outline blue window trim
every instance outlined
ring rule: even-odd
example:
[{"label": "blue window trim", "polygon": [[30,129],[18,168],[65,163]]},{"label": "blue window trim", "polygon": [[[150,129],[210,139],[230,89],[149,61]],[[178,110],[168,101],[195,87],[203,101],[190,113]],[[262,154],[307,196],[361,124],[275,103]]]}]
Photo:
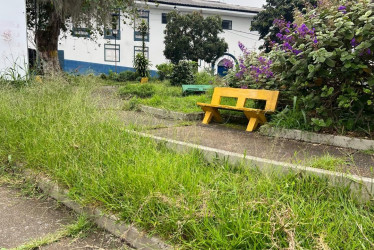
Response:
[{"label": "blue window trim", "polygon": [[[113,44],[104,44],[104,61],[109,62],[120,62],[120,46],[118,43],[117,45]],[[106,54],[107,50],[114,50],[116,54],[117,49],[118,51],[118,56],[117,61],[113,60],[107,60],[106,58]],[[113,46],[115,48],[108,48],[109,46]]]},{"label": "blue window trim", "polygon": [[113,34],[113,29],[104,29],[104,39],[112,39],[121,40],[121,28],[120,28],[121,26],[120,13],[112,13],[112,16],[118,16],[118,22],[117,26],[118,24],[117,34],[115,37]]},{"label": "blue window trim", "polygon": [[[225,30],[232,30],[232,20],[222,20],[222,28]],[[225,23],[227,24],[227,27],[225,28],[224,22]]]},{"label": "blue window trim", "polygon": [[[142,46],[134,46],[134,59],[136,55],[137,50],[140,54],[142,51]],[[147,59],[149,59],[149,47],[145,47],[145,51],[147,56]]]},{"label": "blue window trim", "polygon": [[[74,27],[73,26],[72,32],[72,36],[77,37],[90,38],[91,34],[90,30],[88,28]],[[80,34],[78,33],[77,35],[77,32],[81,32],[85,33],[83,32],[87,33],[83,35],[84,34]]]},{"label": "blue window trim", "polygon": [[[149,17],[150,11],[146,10],[138,10],[138,12],[148,13],[145,15],[140,15],[138,16],[142,19],[147,19],[148,31],[147,35],[145,37],[145,41],[148,42],[149,42],[150,38],[149,31]],[[142,41],[141,35],[139,31],[136,31],[136,22],[135,20],[134,31],[134,41]]]}]

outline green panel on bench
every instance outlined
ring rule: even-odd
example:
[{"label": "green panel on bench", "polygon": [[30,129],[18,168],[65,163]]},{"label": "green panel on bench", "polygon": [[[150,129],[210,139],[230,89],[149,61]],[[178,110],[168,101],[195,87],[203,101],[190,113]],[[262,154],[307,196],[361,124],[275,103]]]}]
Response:
[{"label": "green panel on bench", "polygon": [[211,85],[182,85],[182,90],[183,94],[193,93],[198,92],[206,92],[208,90],[213,88],[213,86]]}]

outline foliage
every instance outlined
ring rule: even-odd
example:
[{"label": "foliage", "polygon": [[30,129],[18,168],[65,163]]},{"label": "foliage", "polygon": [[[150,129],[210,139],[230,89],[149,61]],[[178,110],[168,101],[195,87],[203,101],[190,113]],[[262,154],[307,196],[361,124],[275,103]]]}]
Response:
[{"label": "foliage", "polygon": [[181,60],[191,60],[196,62],[200,59],[210,63],[215,59],[223,55],[223,53],[227,51],[228,46],[224,39],[219,37],[219,33],[223,32],[222,25],[222,19],[218,16],[211,16],[204,18],[202,14],[198,12],[191,12],[193,13],[183,15],[178,12],[174,11],[168,14],[168,22],[165,31],[165,47],[164,54],[166,58],[171,60],[172,63],[177,64]]},{"label": "foliage", "polygon": [[162,80],[170,79],[172,74],[174,65],[170,63],[161,63],[163,64],[156,65],[156,67],[158,71],[159,80],[164,81]]},{"label": "foliage", "polygon": [[211,74],[212,73],[205,71],[201,71],[203,72],[199,72],[195,73],[194,78],[194,80],[195,84],[202,85],[206,85],[215,83],[215,76]]},{"label": "foliage", "polygon": [[320,247],[342,249],[372,248],[374,237],[374,212],[372,203],[360,204],[350,193],[348,188],[330,186],[327,179],[291,173],[283,175],[269,172],[265,175],[247,166],[230,164],[226,161],[206,162],[201,154],[196,151],[179,154],[152,140],[129,133],[123,127],[123,122],[118,120],[117,111],[97,110],[92,99],[93,87],[90,78],[77,78],[73,86],[57,79],[33,87],[18,89],[0,88],[0,129],[6,133],[0,133],[0,158],[5,168],[10,154],[19,168],[30,168],[42,172],[69,189],[69,197],[85,205],[99,206],[104,210],[116,214],[125,223],[130,224],[157,235],[180,248],[203,249],[242,249],[291,248],[295,246],[305,249],[311,249]]},{"label": "foliage", "polygon": [[184,61],[180,61],[177,65],[174,65],[173,70],[171,76],[171,80],[170,80],[172,85],[177,86],[183,85],[194,84],[194,74],[197,70],[197,65],[193,62]]},{"label": "foliage", "polygon": [[254,20],[251,26],[251,31],[258,31],[260,35],[260,39],[264,39],[264,43],[263,48],[268,52],[271,50],[270,45],[270,41],[277,41],[276,34],[280,30],[273,26],[273,21],[277,19],[283,19],[290,22],[294,22],[294,18],[293,14],[294,10],[303,10],[307,6],[315,5],[317,1],[315,0],[266,0],[266,4],[261,12],[255,16]]},{"label": "foliage", "polygon": [[151,84],[141,84],[137,83],[139,84],[127,84],[119,89],[119,93],[122,97],[127,98],[135,97],[144,98],[150,97],[154,95],[155,93],[155,87]]},{"label": "foliage", "polygon": [[122,82],[131,81],[135,81],[137,76],[135,72],[128,70],[127,71],[123,71],[118,74],[118,81]]},{"label": "foliage", "polygon": [[291,23],[284,20],[275,20],[274,25],[278,27],[280,31],[277,36],[282,42],[272,44],[272,51],[265,55],[249,53],[242,44],[241,48],[244,54],[239,66],[229,74],[230,84],[239,86],[245,84],[252,88],[277,89],[282,90],[281,97],[291,101],[294,95],[298,97],[300,108],[306,112],[308,122],[314,130],[327,129],[334,129],[340,132],[344,131],[361,129],[369,134],[373,131],[374,117],[374,78],[373,74],[374,66],[374,16],[372,10],[373,4],[366,0],[361,0],[357,2],[325,0],[320,2],[316,8],[310,8],[306,14],[298,14],[295,22]]},{"label": "foliage", "polygon": [[148,77],[150,74],[148,69],[149,63],[148,59],[142,54],[140,53],[135,56],[134,65],[135,70],[136,68],[136,74],[139,76],[144,77]]}]

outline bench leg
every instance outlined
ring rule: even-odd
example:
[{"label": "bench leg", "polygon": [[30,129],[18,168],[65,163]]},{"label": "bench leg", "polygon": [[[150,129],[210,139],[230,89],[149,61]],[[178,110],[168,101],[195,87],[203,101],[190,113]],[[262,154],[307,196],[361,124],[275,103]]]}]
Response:
[{"label": "bench leg", "polygon": [[250,132],[254,131],[257,127],[259,123],[259,120],[256,118],[251,117],[249,120],[249,121],[246,131]]},{"label": "bench leg", "polygon": [[203,120],[203,124],[209,124],[211,121],[213,117],[216,122],[222,122],[222,118],[218,110],[219,109],[208,107],[204,107],[205,115]]}]

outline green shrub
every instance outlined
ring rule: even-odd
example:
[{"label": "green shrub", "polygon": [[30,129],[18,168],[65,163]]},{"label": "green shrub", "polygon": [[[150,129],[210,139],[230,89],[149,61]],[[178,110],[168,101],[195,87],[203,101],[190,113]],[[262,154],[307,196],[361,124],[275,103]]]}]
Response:
[{"label": "green shrub", "polygon": [[114,72],[113,72],[111,69],[108,74],[108,75],[107,79],[115,81],[118,81],[119,76],[118,73]]},{"label": "green shrub", "polygon": [[194,73],[196,70],[196,62],[180,61],[178,65],[174,65],[174,67],[171,76],[171,84],[175,86],[194,84]]},{"label": "green shrub", "polygon": [[149,63],[148,59],[142,54],[140,53],[136,55],[134,63],[134,66],[136,70],[136,74],[141,77],[148,77],[149,75],[149,71],[148,69]]},{"label": "green shrub", "polygon": [[229,73],[228,79],[231,85],[239,86],[247,85],[251,88],[277,89],[282,91],[281,96],[286,97],[290,103],[293,96],[297,96],[300,101],[300,108],[305,110],[309,125],[316,130],[320,129],[341,131],[350,130],[357,130],[366,131],[370,136],[370,131],[374,130],[374,43],[374,16],[373,11],[374,5],[370,0],[347,1],[342,0],[332,1],[319,1],[316,8],[307,9],[305,14],[295,13],[295,23],[288,23],[283,20],[275,20],[273,25],[281,31],[277,35],[279,41],[273,41],[272,50],[267,54],[250,53],[243,44],[239,44],[244,54],[239,67]]},{"label": "green shrub", "polygon": [[136,73],[132,71],[123,71],[119,73],[118,77],[118,81],[124,82],[129,81],[135,81],[136,79]]},{"label": "green shrub", "polygon": [[158,71],[159,80],[163,81],[163,80],[172,78],[171,77],[171,73],[172,75],[174,65],[170,63],[165,63],[157,65],[156,66],[156,67]]},{"label": "green shrub", "polygon": [[212,84],[215,83],[215,76],[214,76],[210,73],[206,71],[201,71],[203,72],[199,72],[195,73],[194,78],[195,80],[195,84],[204,85]]},{"label": "green shrub", "polygon": [[119,92],[122,97],[130,98],[135,96],[141,98],[147,98],[153,96],[155,93],[155,88],[153,85],[149,84],[127,84],[119,89]]}]

